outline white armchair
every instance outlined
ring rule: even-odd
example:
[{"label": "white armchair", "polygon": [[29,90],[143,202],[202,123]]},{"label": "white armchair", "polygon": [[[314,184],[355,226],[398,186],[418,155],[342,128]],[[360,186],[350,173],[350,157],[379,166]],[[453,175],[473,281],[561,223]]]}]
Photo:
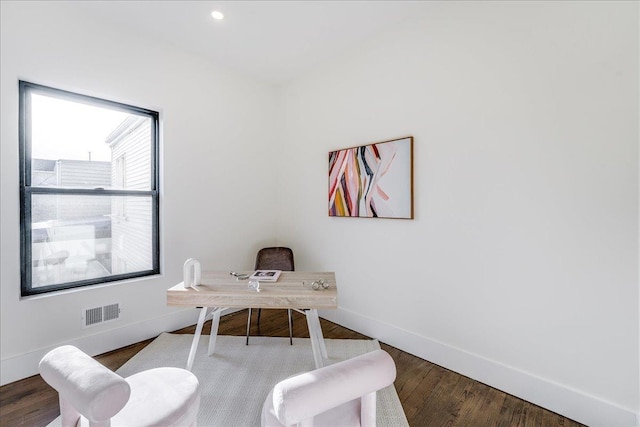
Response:
[{"label": "white armchair", "polygon": [[39,365],[40,374],[46,382],[59,392],[62,427],[87,426],[96,427],[125,426],[129,427],[156,426],[184,426],[195,427],[200,403],[199,381],[191,372],[177,368],[156,368],[135,374],[125,379],[118,375],[75,347],[67,345],[54,349],[45,355]]},{"label": "white armchair", "polygon": [[265,400],[262,411],[262,427],[296,426],[301,427],[338,427],[354,426],[371,427],[376,426],[376,391],[394,383],[396,375],[395,363],[389,354],[382,350],[377,350],[364,355],[285,379],[276,385]]}]

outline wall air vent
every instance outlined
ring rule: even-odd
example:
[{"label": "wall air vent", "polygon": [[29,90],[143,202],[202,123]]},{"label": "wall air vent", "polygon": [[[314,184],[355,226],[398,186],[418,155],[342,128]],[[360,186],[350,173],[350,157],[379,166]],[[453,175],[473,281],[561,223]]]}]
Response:
[{"label": "wall air vent", "polygon": [[120,316],[120,307],[118,303],[103,306],[90,308],[86,308],[82,310],[82,315],[83,327],[95,326],[94,325],[111,321],[118,320]]},{"label": "wall air vent", "polygon": [[96,308],[92,308],[84,310],[85,315],[84,318],[84,327],[95,325],[94,324],[102,323],[103,319],[102,314],[102,307],[98,307]]},{"label": "wall air vent", "polygon": [[112,304],[104,306],[103,309],[103,316],[104,322],[110,321],[113,320],[117,320],[119,317],[120,311],[119,304],[115,303],[117,304]]}]

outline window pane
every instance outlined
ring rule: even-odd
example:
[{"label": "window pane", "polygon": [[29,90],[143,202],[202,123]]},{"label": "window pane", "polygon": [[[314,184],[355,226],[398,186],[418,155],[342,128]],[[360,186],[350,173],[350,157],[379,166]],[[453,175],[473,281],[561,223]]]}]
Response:
[{"label": "window pane", "polygon": [[123,274],[153,270],[153,248],[152,196],[100,196],[33,194],[32,199],[32,288]]},{"label": "window pane", "polygon": [[38,94],[31,94],[32,115],[31,120],[31,186],[38,187],[108,188],[134,190],[151,190],[151,170],[153,137],[151,132],[153,120],[149,117],[125,113],[112,109],[94,106]]},{"label": "window pane", "polygon": [[20,168],[29,175],[20,175],[21,199],[21,292],[23,296],[135,277],[147,276],[159,273],[158,200],[158,138],[159,112],[135,106],[61,90],[20,80],[20,133]]}]

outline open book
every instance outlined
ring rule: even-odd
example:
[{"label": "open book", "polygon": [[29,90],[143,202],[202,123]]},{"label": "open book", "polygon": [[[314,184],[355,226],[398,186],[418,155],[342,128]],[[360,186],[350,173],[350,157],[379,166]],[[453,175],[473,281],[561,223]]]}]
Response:
[{"label": "open book", "polygon": [[250,277],[251,280],[266,281],[270,281],[274,282],[277,281],[281,273],[281,270],[256,270]]}]

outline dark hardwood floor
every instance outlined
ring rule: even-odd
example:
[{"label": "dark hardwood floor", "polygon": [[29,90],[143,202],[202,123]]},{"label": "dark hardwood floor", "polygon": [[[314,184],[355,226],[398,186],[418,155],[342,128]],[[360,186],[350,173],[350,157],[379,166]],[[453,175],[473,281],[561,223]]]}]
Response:
[{"label": "dark hardwood floor", "polygon": [[[382,343],[382,348],[391,354],[396,363],[397,371],[396,388],[410,425],[416,427],[464,426],[475,427],[551,427],[556,426],[575,427],[581,424],[414,356]],[[37,427],[46,425],[59,415],[57,395],[38,375],[0,387],[0,426],[12,427],[23,426]],[[285,310],[263,310],[260,327],[260,334],[270,336],[289,336]],[[113,370],[117,369],[153,340],[148,340],[95,357],[102,363]],[[247,311],[243,310],[223,317],[220,324],[220,334],[244,336],[245,332]],[[359,339],[368,338],[360,334],[325,320],[321,320],[325,338]],[[308,337],[305,320],[300,314],[294,313],[294,337]],[[179,330],[174,333],[194,333],[195,325]],[[205,326],[204,332],[209,334],[210,320]],[[256,334],[254,319],[252,334]]]}]

